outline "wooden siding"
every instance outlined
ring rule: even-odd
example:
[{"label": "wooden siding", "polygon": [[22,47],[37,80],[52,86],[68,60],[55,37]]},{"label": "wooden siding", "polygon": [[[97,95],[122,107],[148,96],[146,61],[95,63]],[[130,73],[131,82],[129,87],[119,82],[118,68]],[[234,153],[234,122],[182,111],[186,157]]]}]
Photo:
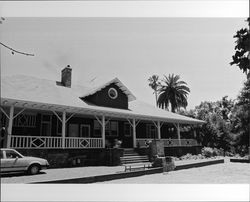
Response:
[{"label": "wooden siding", "polygon": [[[113,84],[108,85],[108,86],[92,95],[82,98],[83,100],[93,104],[95,105],[107,107],[114,108],[124,109],[128,109],[128,99],[127,95],[122,92],[118,86],[114,84]],[[118,93],[118,97],[115,99],[111,99],[108,94],[108,90],[111,88],[112,88],[116,89]]]}]

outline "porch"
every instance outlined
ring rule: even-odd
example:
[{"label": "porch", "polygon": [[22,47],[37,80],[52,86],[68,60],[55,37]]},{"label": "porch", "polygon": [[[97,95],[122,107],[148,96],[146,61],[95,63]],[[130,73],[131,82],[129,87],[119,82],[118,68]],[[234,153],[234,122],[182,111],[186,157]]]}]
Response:
[{"label": "porch", "polygon": [[[62,138],[64,137],[58,137],[36,136],[22,136],[12,135],[11,137],[11,141],[10,148],[21,149],[37,149],[43,149],[41,148],[48,149],[64,149],[62,148],[69,149],[84,149],[99,148],[103,148],[103,142],[102,138],[84,138],[68,137]],[[186,147],[199,146],[198,142],[194,139],[172,139],[168,138],[170,139],[162,139],[165,147],[181,147],[185,146]],[[146,146],[145,142],[153,140],[154,139],[144,138],[138,138],[137,137],[136,142],[137,147],[142,148],[146,147]]]},{"label": "porch", "polygon": [[106,111],[101,113],[99,110],[87,110],[83,109],[58,106],[42,105],[35,103],[29,103],[4,101],[2,107],[0,107],[1,112],[1,124],[7,128],[7,134],[5,138],[6,142],[5,147],[19,149],[89,149],[110,148],[106,143],[117,139],[123,141],[122,148],[142,148],[146,147],[146,142],[155,139],[162,139],[164,142],[164,146],[169,148],[176,147],[187,147],[200,146],[194,138],[197,135],[195,130],[191,131],[192,135],[188,137],[181,133],[181,124],[198,124],[195,122],[183,122],[175,120],[173,121],[160,118],[147,117],[136,114],[131,114],[131,112],[124,110],[118,113],[110,112]]}]

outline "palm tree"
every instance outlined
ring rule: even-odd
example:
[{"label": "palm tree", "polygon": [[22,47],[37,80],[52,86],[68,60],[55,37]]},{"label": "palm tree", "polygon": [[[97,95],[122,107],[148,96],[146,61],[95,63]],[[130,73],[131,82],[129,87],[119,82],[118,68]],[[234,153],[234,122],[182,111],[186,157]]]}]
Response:
[{"label": "palm tree", "polygon": [[157,75],[153,75],[147,80],[149,81],[149,85],[154,91],[156,102],[156,107],[157,105],[157,101],[158,97],[157,92],[160,85],[159,78],[159,76]]},{"label": "palm tree", "polygon": [[159,91],[159,96],[157,101],[157,105],[161,108],[169,109],[168,108],[170,103],[171,107],[171,111],[174,112],[181,107],[182,107],[186,108],[187,104],[187,96],[190,91],[191,90],[187,87],[187,83],[183,81],[179,81],[180,77],[181,76],[172,74],[171,76],[170,73],[168,77],[164,75],[164,79],[162,80],[163,84],[161,84],[161,85],[158,91]]}]

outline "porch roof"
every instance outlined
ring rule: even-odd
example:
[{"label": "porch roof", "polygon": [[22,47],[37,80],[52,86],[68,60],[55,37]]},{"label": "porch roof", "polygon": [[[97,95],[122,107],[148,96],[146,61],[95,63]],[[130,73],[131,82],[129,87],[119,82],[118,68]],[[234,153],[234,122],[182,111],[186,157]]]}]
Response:
[{"label": "porch roof", "polygon": [[80,99],[82,95],[89,91],[89,87],[79,86],[73,86],[70,88],[56,85],[56,81],[47,80],[28,76],[19,75],[17,76],[13,76],[3,77],[1,80],[1,106],[9,106],[13,104],[17,107],[34,109],[58,111],[65,111],[69,113],[97,115],[103,115],[111,117],[124,118],[134,118],[142,120],[151,120],[158,121],[156,120],[172,123],[201,124],[205,121],[198,120],[166,111],[140,101],[136,100],[129,102],[129,108],[128,110],[90,105]]}]

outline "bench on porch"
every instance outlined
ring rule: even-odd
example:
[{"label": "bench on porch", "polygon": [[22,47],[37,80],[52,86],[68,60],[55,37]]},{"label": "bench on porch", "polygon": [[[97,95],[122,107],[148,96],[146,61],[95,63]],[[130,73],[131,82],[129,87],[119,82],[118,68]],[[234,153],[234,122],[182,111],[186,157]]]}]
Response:
[{"label": "bench on porch", "polygon": [[150,162],[143,162],[139,163],[134,163],[128,164],[124,164],[125,168],[125,172],[128,171],[132,171],[132,169],[143,168],[145,170],[147,168],[148,168],[152,167],[152,163]]}]

